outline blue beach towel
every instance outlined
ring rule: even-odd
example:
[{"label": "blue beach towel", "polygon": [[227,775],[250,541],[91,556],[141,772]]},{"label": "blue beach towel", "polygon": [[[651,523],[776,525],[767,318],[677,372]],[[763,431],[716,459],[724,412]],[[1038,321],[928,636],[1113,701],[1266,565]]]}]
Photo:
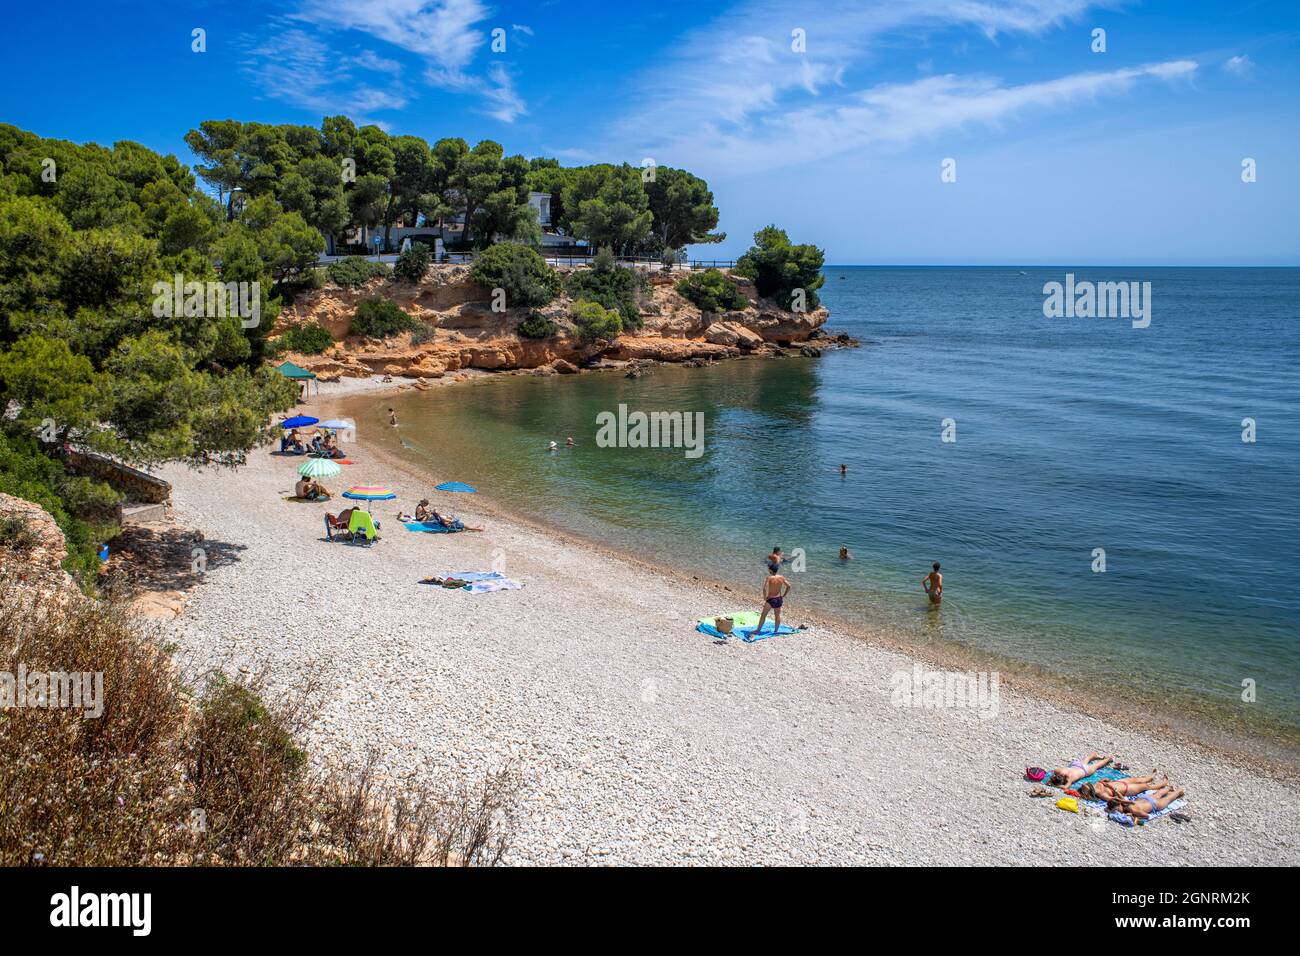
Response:
[{"label": "blue beach towel", "polygon": [[409,531],[416,532],[439,533],[448,533],[463,529],[449,528],[437,522],[405,522],[404,527]]},{"label": "blue beach towel", "polygon": [[730,635],[725,634],[715,627],[716,617],[700,619],[697,623],[696,630],[716,638],[725,639],[730,636],[736,636],[747,644],[777,636],[782,636],[796,633],[798,629],[784,624],[777,630],[771,620],[766,621],[760,634],[756,628],[759,616],[757,612],[737,612],[720,616],[732,618],[734,625]]}]

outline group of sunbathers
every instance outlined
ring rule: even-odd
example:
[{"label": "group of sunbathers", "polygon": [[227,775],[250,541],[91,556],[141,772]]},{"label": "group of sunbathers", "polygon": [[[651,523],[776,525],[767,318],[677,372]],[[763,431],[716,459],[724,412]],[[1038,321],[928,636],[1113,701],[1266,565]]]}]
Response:
[{"label": "group of sunbathers", "polygon": [[[1106,779],[1085,783],[1076,789],[1082,799],[1104,801],[1108,812],[1128,813],[1135,821],[1141,821],[1184,796],[1184,790],[1170,783],[1166,774],[1158,780],[1154,769],[1150,774],[1119,779]],[[1067,766],[1055,768],[1047,779],[1048,784],[1066,789],[1091,776],[1104,767],[1112,764],[1114,757],[1093,752],[1084,760],[1071,760]]]},{"label": "group of sunbathers", "polygon": [[422,499],[417,506],[414,515],[399,513],[397,517],[404,522],[409,522],[431,524],[438,524],[452,531],[481,531],[486,530],[481,526],[469,526],[453,515],[444,515],[431,507],[428,499]]},{"label": "group of sunbathers", "polygon": [[309,441],[304,441],[297,428],[293,428],[280,439],[280,452],[291,454],[311,454],[318,457],[337,459],[345,457],[338,445],[335,434],[331,431],[315,432]]}]

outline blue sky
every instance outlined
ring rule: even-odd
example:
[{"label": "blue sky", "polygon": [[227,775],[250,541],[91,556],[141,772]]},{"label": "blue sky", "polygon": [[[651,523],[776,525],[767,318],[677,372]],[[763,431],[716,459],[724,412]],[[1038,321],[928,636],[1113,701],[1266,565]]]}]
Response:
[{"label": "blue sky", "polygon": [[[205,118],[318,124],[322,114],[345,113],[397,133],[499,140],[509,153],[556,156],[568,164],[601,161],[680,165],[709,180],[730,239],[697,254],[728,259],[744,251],[754,230],[772,221],[825,249],[831,263],[1300,264],[1300,7],[1290,0],[1090,3],[1083,0],[821,0],[809,2],[489,2],[485,0],[279,0],[266,2],[66,2],[25,5],[0,39],[7,76],[0,93],[0,121],[76,142],[134,140],[192,162],[181,136]],[[1249,156],[1257,163],[1257,182],[1242,183],[1240,163]],[[206,53],[191,52],[193,29],[206,30]],[[956,160],[956,182],[941,182],[941,162]],[[1092,52],[1096,28],[1105,29],[1106,52]],[[505,52],[490,48],[497,28],[505,32]]]}]

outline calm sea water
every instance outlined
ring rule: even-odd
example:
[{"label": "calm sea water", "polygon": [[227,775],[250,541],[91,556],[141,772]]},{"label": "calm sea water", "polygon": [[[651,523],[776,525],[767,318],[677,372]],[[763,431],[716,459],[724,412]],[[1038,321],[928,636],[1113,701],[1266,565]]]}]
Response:
[{"label": "calm sea water", "polygon": [[[427,462],[436,478],[468,480],[528,513],[671,565],[757,587],[762,557],[772,545],[804,550],[807,570],[793,575],[792,618],[801,604],[897,630],[909,640],[950,642],[1035,665],[1102,694],[1129,690],[1254,735],[1300,740],[1300,355],[1300,269],[906,268],[827,267],[823,296],[835,328],[862,340],[862,348],[806,358],[728,362],[704,369],[660,368],[638,381],[616,372],[561,378],[513,377],[396,399],[405,453]],[[706,454],[692,461],[679,450],[596,448],[596,415],[624,404],[645,411],[704,412]],[[1136,330],[1128,320],[1045,318],[1043,285],[1071,270],[1078,280],[1152,282],[1151,326]],[[938,613],[929,611],[918,583],[935,559],[943,564],[946,600]],[[1246,417],[1256,422],[1256,442],[1241,440]],[[944,419],[954,420],[956,441],[942,441]],[[1095,548],[1105,551],[1105,573],[1095,571]],[[1256,700],[1243,702],[1243,684],[1251,680]],[[855,556],[845,565],[836,556],[842,544]]]}]

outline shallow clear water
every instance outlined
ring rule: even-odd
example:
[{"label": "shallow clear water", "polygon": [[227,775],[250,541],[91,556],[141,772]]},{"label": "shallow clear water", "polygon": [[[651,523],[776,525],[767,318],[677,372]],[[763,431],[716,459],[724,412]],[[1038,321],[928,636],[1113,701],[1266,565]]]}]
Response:
[{"label": "shallow clear water", "polygon": [[[1104,692],[1110,684],[1164,697],[1174,708],[1290,739],[1300,731],[1300,596],[1300,519],[1294,498],[1300,484],[1300,269],[890,268],[828,267],[823,299],[833,312],[830,327],[860,338],[863,347],[822,357],[728,362],[703,369],[663,367],[636,381],[617,372],[558,378],[504,377],[474,386],[394,397],[406,453],[431,463],[434,478],[468,480],[522,510],[673,566],[758,586],[768,548],[803,549],[807,569],[793,575],[792,618],[801,604],[900,629],[909,640],[953,642],[1040,666]],[[1062,281],[1067,270],[1079,279],[1151,281],[1153,302],[1151,327],[1136,330],[1128,320],[1045,318],[1043,282]],[[631,410],[704,412],[706,453],[694,460],[678,449],[596,447],[597,415],[622,403]],[[942,562],[946,590],[941,612],[928,611],[919,583],[934,559]],[[1256,421],[1257,442],[1242,442],[1242,419]],[[956,422],[956,442],[941,441],[943,419]],[[1246,680],[1256,681],[1256,701],[1241,701]],[[1093,571],[1097,548],[1105,550],[1106,572]],[[841,544],[855,555],[848,565],[836,559]]]}]

